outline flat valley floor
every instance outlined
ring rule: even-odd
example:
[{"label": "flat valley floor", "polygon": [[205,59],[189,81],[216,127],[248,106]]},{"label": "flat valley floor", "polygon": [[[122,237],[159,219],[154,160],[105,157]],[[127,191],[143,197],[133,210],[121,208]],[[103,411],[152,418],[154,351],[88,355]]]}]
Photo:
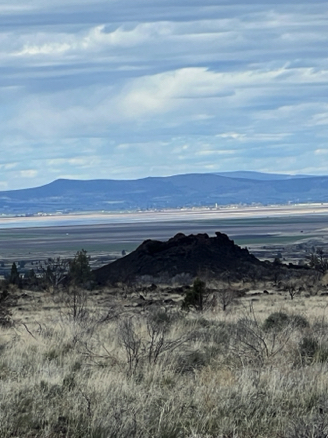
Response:
[{"label": "flat valley floor", "polygon": [[239,245],[246,248],[259,258],[273,260],[278,254],[287,262],[299,262],[315,249],[328,250],[328,204],[309,205],[258,207],[231,207],[212,209],[177,210],[156,212],[144,212],[107,214],[103,213],[32,217],[28,218],[0,218],[0,261],[3,267],[15,261],[35,262],[51,257],[73,257],[76,252],[82,248],[88,251],[93,267],[98,267],[133,250],[146,239],[166,240],[180,232],[187,234],[206,233],[213,236],[216,231],[224,232]]}]

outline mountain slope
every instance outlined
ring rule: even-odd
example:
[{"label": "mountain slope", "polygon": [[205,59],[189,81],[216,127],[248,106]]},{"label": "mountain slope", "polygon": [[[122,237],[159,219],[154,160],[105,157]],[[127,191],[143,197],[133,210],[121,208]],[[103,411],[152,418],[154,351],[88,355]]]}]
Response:
[{"label": "mountain slope", "polygon": [[263,203],[261,204],[284,204],[290,202],[328,202],[328,177],[324,176],[316,177],[299,176],[284,178],[271,175],[267,180],[264,173],[255,177],[251,173],[246,179],[244,173],[236,173],[243,177],[224,176],[216,174],[189,174],[166,177],[151,177],[135,180],[95,180],[85,181],[61,179],[40,187],[11,191],[0,191],[0,214],[34,214],[38,212],[114,210],[127,210],[165,208],[173,208],[197,206],[211,206],[215,205]]}]

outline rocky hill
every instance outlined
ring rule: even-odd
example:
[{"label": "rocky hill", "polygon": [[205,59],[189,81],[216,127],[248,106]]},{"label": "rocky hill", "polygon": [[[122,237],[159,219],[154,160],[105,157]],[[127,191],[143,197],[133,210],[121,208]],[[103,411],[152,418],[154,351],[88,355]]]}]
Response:
[{"label": "rocky hill", "polygon": [[210,278],[241,279],[270,269],[266,263],[260,261],[254,256],[250,254],[246,248],[242,248],[237,245],[224,234],[217,232],[215,237],[210,237],[206,234],[186,235],[180,233],[165,242],[154,240],[146,240],[132,253],[101,268],[94,271],[96,281],[100,284],[106,284],[142,282],[164,283],[173,279],[179,280],[186,279],[192,279],[198,276]]}]

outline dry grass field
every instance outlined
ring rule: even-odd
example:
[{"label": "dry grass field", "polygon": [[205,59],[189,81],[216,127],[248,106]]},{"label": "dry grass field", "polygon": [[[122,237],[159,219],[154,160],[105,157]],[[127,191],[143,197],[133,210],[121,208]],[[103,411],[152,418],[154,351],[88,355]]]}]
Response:
[{"label": "dry grass field", "polygon": [[205,438],[322,438],[328,436],[328,300],[324,279],[313,296],[303,292],[291,300],[289,294],[268,283],[250,286],[246,295],[230,304],[225,312],[213,299],[207,301],[202,312],[180,310],[181,295],[172,295],[176,305],[164,304],[165,291],[158,290],[152,293],[153,305],[138,306],[138,294],[120,289],[66,292],[35,292],[12,289],[9,294],[16,297],[11,312],[12,325],[0,328],[0,437],[5,438],[39,437],[46,438],[132,438],[176,438],[180,437]]}]

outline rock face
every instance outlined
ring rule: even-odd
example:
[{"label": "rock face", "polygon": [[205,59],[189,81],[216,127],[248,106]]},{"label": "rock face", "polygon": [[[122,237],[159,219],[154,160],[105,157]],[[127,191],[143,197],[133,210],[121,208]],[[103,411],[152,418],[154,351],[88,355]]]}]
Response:
[{"label": "rock face", "polygon": [[174,278],[194,278],[198,276],[210,278],[224,277],[234,279],[240,279],[250,275],[254,275],[259,270],[265,269],[265,264],[249,253],[247,249],[242,249],[231,240],[225,234],[217,232],[215,237],[210,237],[206,234],[186,235],[180,233],[165,242],[154,240],[146,240],[132,253],[101,268],[94,271],[96,281],[100,284],[114,284],[119,282],[126,283],[149,281],[158,283],[162,283]]}]

